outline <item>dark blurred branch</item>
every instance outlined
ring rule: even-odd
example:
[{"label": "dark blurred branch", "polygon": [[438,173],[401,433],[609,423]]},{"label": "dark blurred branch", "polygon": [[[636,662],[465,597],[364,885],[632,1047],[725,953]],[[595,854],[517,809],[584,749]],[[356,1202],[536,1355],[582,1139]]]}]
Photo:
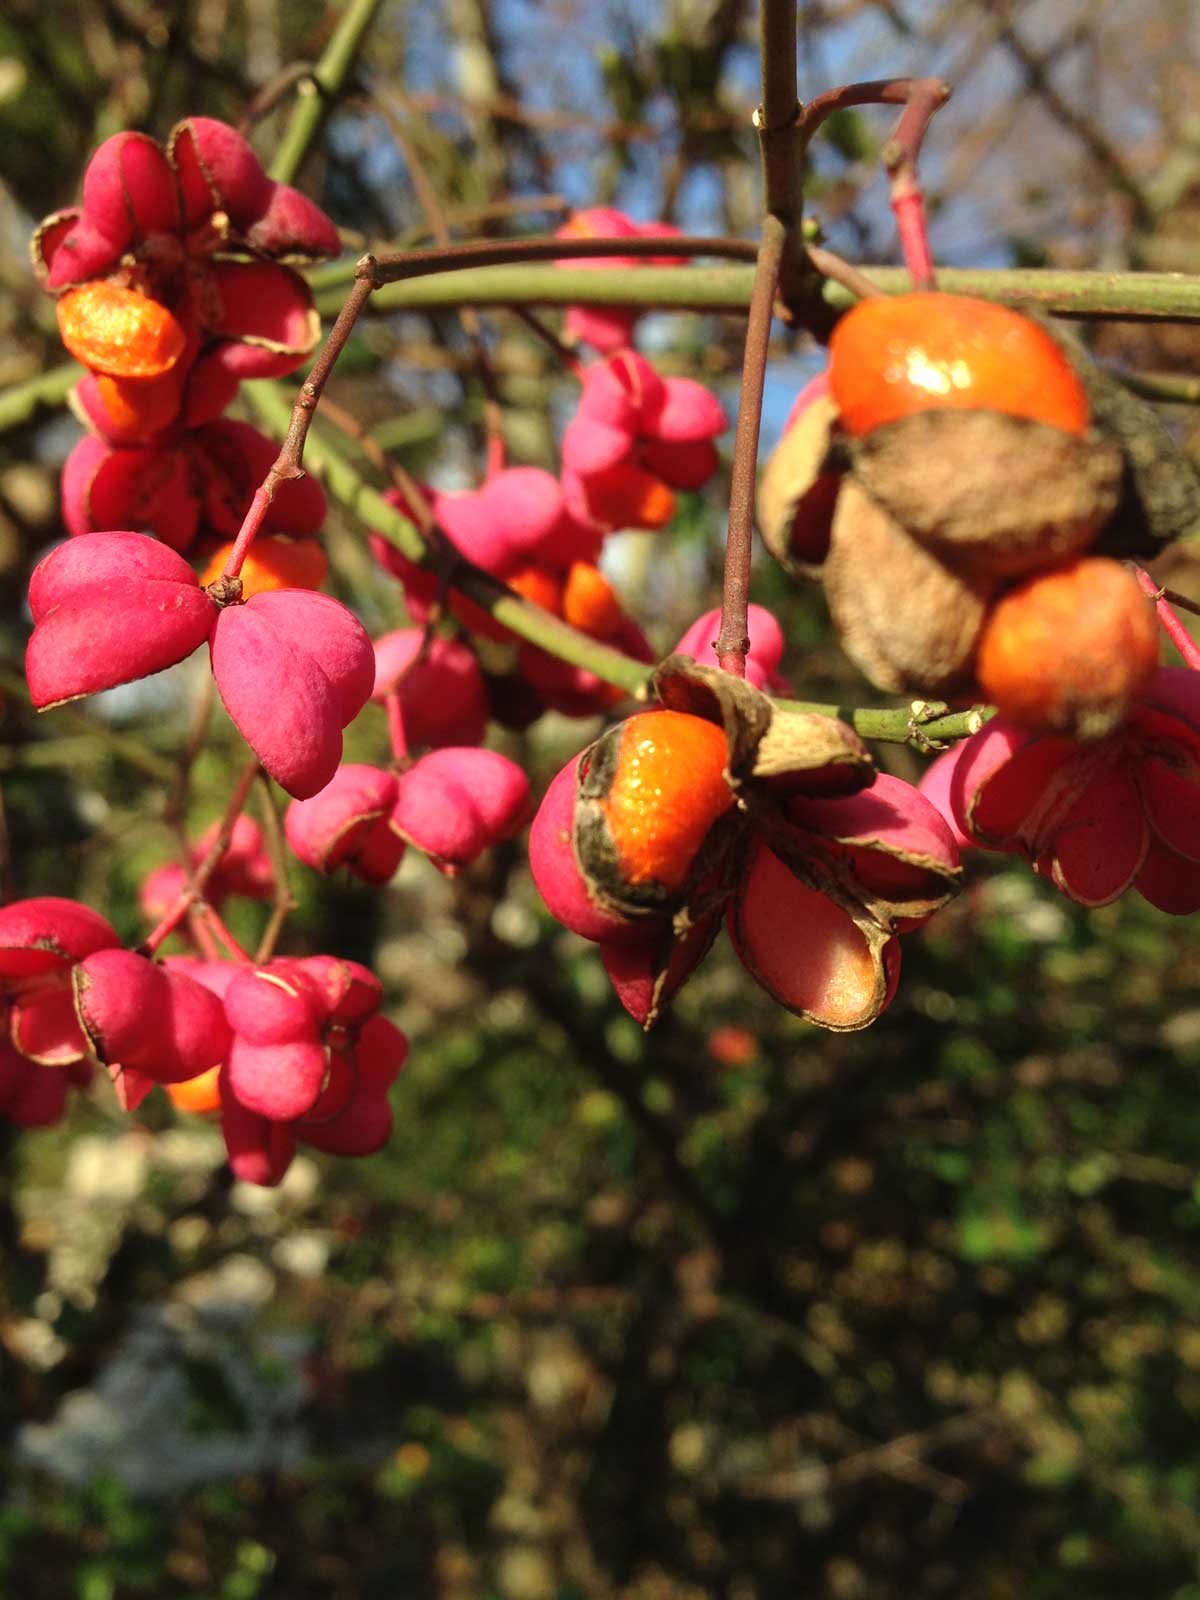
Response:
[{"label": "dark blurred branch", "polygon": [[[1020,37],[1011,23],[1006,23],[996,34],[997,42],[1003,46],[1022,70],[1027,93],[1037,96],[1054,119],[1080,142],[1111,184],[1132,202],[1135,222],[1145,227],[1153,219],[1138,180],[1129,169],[1122,154],[1089,118],[1066,101],[1056,87],[1050,74],[1052,62],[1060,52],[1055,46],[1044,58],[1036,55]],[[1074,41],[1074,29],[1069,38]]]}]

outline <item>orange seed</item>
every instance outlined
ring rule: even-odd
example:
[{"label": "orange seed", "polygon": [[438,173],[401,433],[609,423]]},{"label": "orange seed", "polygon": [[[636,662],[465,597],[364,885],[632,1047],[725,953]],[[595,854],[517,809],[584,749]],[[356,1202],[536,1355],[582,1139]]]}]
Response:
[{"label": "orange seed", "polygon": [[1089,425],[1089,406],[1083,386],[1063,352],[1039,325],[1009,308],[974,298],[932,291],[862,300],[838,322],[830,342],[830,384],[844,428],[855,437],[910,414],[931,409],[987,409],[1048,424],[1081,436]]},{"label": "orange seed", "polygon": [[734,804],[734,795],[723,775],[728,756],[725,732],[715,724],[687,713],[659,710],[634,714],[621,726],[616,768],[603,808],[623,879],[631,885],[653,881],[672,891],[684,886],[697,853],[714,822]]},{"label": "orange seed", "polygon": [[[318,589],[328,572],[328,561],[322,546],[315,538],[292,539],[276,536],[259,536],[247,555],[241,571],[242,592],[245,599],[254,594],[287,588]],[[201,587],[207,586],[219,578],[233,546],[229,542],[213,553],[200,578]]]},{"label": "orange seed", "polygon": [[98,279],[66,292],[58,301],[57,312],[61,337],[68,350],[88,368],[119,378],[143,379],[158,378],[171,369],[182,355],[186,342],[185,331],[165,306],[136,292]]},{"label": "orange seed", "polygon": [[1133,576],[1117,562],[1103,557],[1083,557],[1030,578],[1009,591],[995,604],[981,635],[976,670],[981,691],[1004,714],[1023,725],[1084,738],[1102,737],[1118,726],[1159,661],[1155,612]]}]

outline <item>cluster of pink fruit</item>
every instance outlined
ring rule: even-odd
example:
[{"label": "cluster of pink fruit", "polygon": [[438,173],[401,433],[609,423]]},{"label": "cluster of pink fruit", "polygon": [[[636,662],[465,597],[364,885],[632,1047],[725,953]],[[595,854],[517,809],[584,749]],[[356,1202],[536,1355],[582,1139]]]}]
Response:
[{"label": "cluster of pink fruit", "polygon": [[[718,461],[714,439],[727,426],[721,407],[709,390],[693,379],[662,377],[644,356],[624,348],[583,370],[580,403],[563,436],[561,478],[534,466],[499,469],[476,491],[428,494],[437,522],[461,556],[580,631],[649,664],[655,655],[639,625],[628,615],[597,563],[605,536],[623,529],[661,530],[675,516],[675,491],[701,488],[714,474]],[[501,660],[491,682],[493,713],[513,726],[525,726],[548,708],[570,716],[588,716],[612,707],[623,696],[596,676],[516,638],[471,601],[455,596],[449,609],[478,637],[511,646],[512,660]],[[403,582],[409,611],[418,622],[426,619],[438,593],[437,580],[377,535],[371,541],[378,561]],[[394,492],[388,497],[402,512],[412,514],[402,495]]]},{"label": "cluster of pink fruit", "polygon": [[24,1126],[44,1125],[61,1115],[69,1085],[89,1082],[93,1061],[108,1070],[123,1106],[134,1109],[156,1085],[167,1086],[186,1109],[219,1115],[233,1171],[246,1182],[279,1183],[299,1141],[341,1155],[367,1155],[385,1144],[393,1121],[386,1093],[404,1063],[408,1041],[379,1011],[383,993],[377,978],[358,964],[326,956],[272,961],[263,966],[171,956],[160,962],[121,947],[118,935],[100,914],[70,900],[45,897],[14,902],[0,911],[0,988],[8,1017],[1,1062],[4,1116]]},{"label": "cluster of pink fruit", "polygon": [[[1157,638],[1134,579],[1089,549],[1117,503],[1122,450],[1090,425],[1080,382],[1043,333],[1018,328],[1056,380],[1013,397],[1007,351],[1013,313],[981,358],[977,309],[936,294],[865,303],[840,326],[831,393],[808,391],[763,486],[759,519],[784,564],[821,575],[848,652],[883,690],[966,695],[984,688],[1005,712],[930,770],[920,790],[877,772],[858,735],[837,719],[781,707],[783,634],[771,614],[750,606],[745,679],[707,666],[719,616],[702,616],[653,675],[650,707],[607,729],[557,775],[533,821],[530,865],[552,915],[599,946],[620,1003],[648,1027],[706,954],[724,919],[740,959],[776,1001],[826,1028],[863,1028],[894,995],[902,935],[923,924],[958,888],[964,847],[1018,851],[1074,899],[1100,905],[1131,886],[1169,912],[1200,908],[1200,678],[1156,665]],[[76,398],[93,431],[66,463],[62,500],[70,538],[39,563],[30,586],[29,694],[41,709],[170,667],[207,641],[217,690],[262,768],[290,794],[285,839],[308,866],[386,884],[411,846],[452,875],[524,826],[534,808],[526,774],[481,743],[491,718],[522,728],[548,708],[573,717],[608,713],[623,693],[521,638],[374,533],[375,559],[401,582],[413,625],[371,641],[353,612],[320,592],[322,491],[305,478],[281,484],[259,525],[250,510],[275,448],[249,426],[221,417],[241,378],[294,371],[320,333],[308,288],[286,263],[337,251],[337,231],[309,201],[265,176],[245,141],[225,125],[196,117],[174,129],[165,151],[139,134],[109,139],[87,168],[82,209],[47,219],[34,244],[68,346],[89,369]],[[342,1155],[377,1150],[392,1123],[386,1093],[405,1057],[404,1037],[379,1015],[380,983],[362,967],[327,956],[250,961],[214,912],[226,895],[273,896],[276,876],[254,824],[238,818],[146,881],[142,908],[159,923],[140,952],[123,951],[105,920],[69,901],[23,901],[0,913],[0,968],[12,1040],[0,1062],[0,1112],[25,1123],[54,1120],[72,1083],[103,1064],[129,1107],[161,1083],[181,1108],[219,1115],[235,1172],[258,1183],[278,1182],[299,1140]],[[505,464],[495,448],[484,484],[468,491],[425,490],[439,531],[462,558],[585,634],[648,664],[656,653],[598,566],[607,535],[669,524],[678,493],[710,481],[725,415],[702,383],[662,376],[632,344],[637,313],[572,310],[566,332],[597,350],[563,437],[561,473]],[[1137,660],[1114,685],[1093,669],[1114,654],[1104,626],[1057,628],[1059,608],[1082,613],[1115,573]],[[391,763],[342,763],[342,732],[370,700],[386,712]],[[931,511],[926,466],[936,458],[956,481],[988,464],[987,487],[946,527],[942,492]],[[567,237],[669,237],[671,230],[595,209],[562,229]],[[854,330],[901,315],[913,360],[880,364]],[[1041,475],[1015,513],[995,487],[1032,441],[1042,446]],[[195,936],[196,955],[150,959],[173,929]],[[1078,492],[1059,515],[1042,502],[1068,478]],[[957,456],[898,446],[910,439],[954,441]],[[964,368],[963,340],[977,387],[941,379]],[[438,633],[443,609],[466,637]],[[216,959],[213,927],[234,959]]]},{"label": "cluster of pink fruit", "polygon": [[[525,724],[548,706],[577,716],[608,708],[620,695],[600,679],[519,641],[458,595],[449,604],[459,622],[513,654],[493,649],[486,674],[474,649],[425,627],[397,630],[372,643],[351,611],[317,590],[327,566],[315,538],[326,512],[321,487],[305,477],[279,484],[251,546],[231,551],[277,451],[255,428],[221,415],[242,379],[290,373],[314,350],[320,328],[308,287],[292,266],[339,250],[337,230],[308,199],[268,178],[240,134],[211,118],[188,118],[163,147],[141,134],[117,134],[96,152],[84,177],[82,207],[47,218],[35,234],[34,255],[44,287],[57,296],[62,339],[87,370],[73,400],[89,431],[65,464],[61,488],[68,539],[39,564],[30,583],[29,695],[40,710],[174,666],[207,641],[217,691],[263,768],[293,797],[284,830],[295,855],[313,868],[386,883],[411,845],[452,874],[525,825],[533,808],[527,776],[507,758],[480,747],[490,716]],[[348,1154],[376,1147],[388,1121],[382,1094],[402,1058],[378,1016],[378,983],[361,969],[331,961],[216,961],[212,930],[239,956],[217,913],[226,896],[273,897],[276,876],[255,823],[239,816],[214,863],[215,824],[182,862],[163,865],[142,886],[142,910],[159,924],[143,949],[155,953],[166,929],[194,937],[199,954],[162,960],[121,950],[108,923],[66,902],[26,902],[37,925],[13,935],[44,952],[32,982],[15,954],[6,1104],[13,1118],[48,1120],[61,1111],[67,1084],[101,1061],[129,1107],[162,1082],[182,1109],[219,1112],[238,1175],[277,1182],[297,1138]],[[662,528],[673,516],[676,493],[710,478],[725,417],[709,391],[687,379],[664,379],[629,345],[633,314],[591,327],[584,311],[576,335],[594,340],[605,356],[582,374],[582,399],[565,441],[563,475],[498,464],[478,491],[430,494],[441,529],[465,557],[579,629],[649,663],[654,652],[596,565],[605,535],[623,527]],[[342,764],[342,731],[371,700],[387,710],[392,765]],[[376,539],[376,555],[403,580],[413,621],[428,624],[437,583]],[[618,213],[582,213],[564,231],[643,231]],[[158,1020],[139,1038],[129,1015],[117,1026],[106,1008],[118,991]],[[61,1040],[32,1034],[32,1018],[55,1020]],[[102,983],[86,963],[112,966]],[[774,669],[782,638],[766,646]]]}]

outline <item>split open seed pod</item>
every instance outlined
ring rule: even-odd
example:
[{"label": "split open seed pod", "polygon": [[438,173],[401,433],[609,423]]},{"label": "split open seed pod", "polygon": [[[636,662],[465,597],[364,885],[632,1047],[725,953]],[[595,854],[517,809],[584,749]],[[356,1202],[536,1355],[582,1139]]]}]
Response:
[{"label": "split open seed pod", "polygon": [[960,573],[985,578],[1015,577],[1069,557],[1091,545],[1118,505],[1124,462],[1119,446],[1111,437],[1092,431],[1081,438],[1044,423],[988,410],[928,410],[879,426],[852,444],[852,473],[860,485],[904,530]]},{"label": "split open seed pod", "polygon": [[970,688],[973,672],[973,657],[995,581],[957,573],[911,536],[853,480],[846,481],[839,499],[829,555],[823,573],[829,608],[845,652],[872,683],[886,692],[940,695]]},{"label": "split open seed pod", "polygon": [[766,463],[757,491],[757,519],[760,532],[769,551],[791,575],[810,580],[819,577],[821,565],[827,555],[835,506],[842,478],[832,454],[838,411],[828,393],[817,395],[788,427]]}]

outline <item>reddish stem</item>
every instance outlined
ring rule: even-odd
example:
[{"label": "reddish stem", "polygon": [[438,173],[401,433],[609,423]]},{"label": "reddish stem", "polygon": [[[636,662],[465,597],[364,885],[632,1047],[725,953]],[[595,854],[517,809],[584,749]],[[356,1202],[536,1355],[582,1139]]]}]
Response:
[{"label": "reddish stem", "polygon": [[191,911],[203,902],[206,886],[229,848],[235,823],[243,811],[252,785],[259,771],[258,761],[250,761],[235,786],[214,842],[173,905],[139,947],[146,955],[152,955],[188,916]]},{"label": "reddish stem", "polygon": [[950,88],[943,80],[916,80],[892,137],[884,147],[883,158],[890,180],[890,199],[897,223],[903,253],[915,290],[936,289],[936,276],[928,239],[924,197],[917,173],[917,164],[920,148],[932,117],[949,97]]},{"label": "reddish stem", "polygon": [[302,460],[305,440],[328,378],[357,321],[358,317],[371,294],[373,284],[360,276],[355,282],[340,313],[296,399],[287,435],[279,454],[253,498],[223,571],[223,579],[237,578],[279,483],[303,476]]},{"label": "reddish stem", "polygon": [[406,762],[409,754],[402,700],[398,693],[393,692],[386,695],[385,702],[390,740],[394,759],[398,762]]},{"label": "reddish stem", "polygon": [[1135,565],[1135,575],[1142,590],[1154,603],[1159,624],[1177,650],[1188,668],[1200,672],[1200,647],[1174,611],[1165,596],[1164,592],[1145,569]]},{"label": "reddish stem", "polygon": [[216,909],[207,902],[201,902],[195,908],[196,916],[217,938],[224,946],[229,956],[242,964],[252,964],[253,958],[229,930]]}]

